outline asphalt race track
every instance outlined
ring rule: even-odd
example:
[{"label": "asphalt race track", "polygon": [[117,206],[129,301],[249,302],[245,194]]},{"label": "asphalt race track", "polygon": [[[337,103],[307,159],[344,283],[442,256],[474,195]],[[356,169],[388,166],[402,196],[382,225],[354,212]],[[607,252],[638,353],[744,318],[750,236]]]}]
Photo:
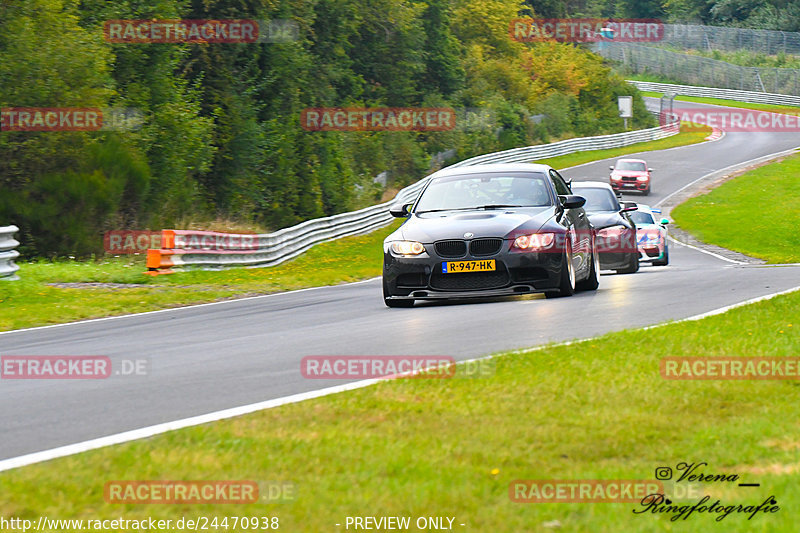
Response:
[{"label": "asphalt race track", "polygon": [[[337,381],[308,380],[300,375],[300,360],[307,355],[442,355],[465,359],[493,352],[594,335],[687,317],[799,285],[800,267],[769,267],[735,264],[689,248],[671,244],[669,267],[644,266],[636,275],[603,274],[598,291],[549,301],[540,296],[487,300],[470,303],[419,303],[412,309],[387,309],[382,302],[380,280],[330,287],[91,322],[0,334],[0,355],[104,355],[117,364],[123,359],[150,359],[147,376],[113,377],[103,380],[0,380],[0,460],[196,415],[341,384]],[[652,204],[707,173],[762,156],[800,146],[800,134],[774,133],[729,133],[720,141],[648,154],[645,160],[655,169],[652,196],[629,198]],[[565,176],[576,179],[608,179],[608,160],[566,170]],[[769,208],[769,198],[755,200]],[[735,225],[738,231],[746,231],[745,223]]]}]

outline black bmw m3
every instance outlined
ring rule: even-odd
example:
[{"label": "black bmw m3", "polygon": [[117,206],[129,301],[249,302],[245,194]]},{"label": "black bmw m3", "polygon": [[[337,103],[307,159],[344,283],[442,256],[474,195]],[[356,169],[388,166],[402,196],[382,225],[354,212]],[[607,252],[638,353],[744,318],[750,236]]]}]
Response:
[{"label": "black bmw m3", "polygon": [[408,219],[384,241],[383,290],[385,304],[390,307],[411,307],[416,299],[455,299],[543,292],[548,297],[572,295],[576,289],[595,290],[599,282],[599,268],[594,231],[583,209],[584,198],[573,195],[568,185],[557,171],[546,165],[526,164],[496,164],[444,169],[433,174],[415,202],[392,206],[391,214]]}]

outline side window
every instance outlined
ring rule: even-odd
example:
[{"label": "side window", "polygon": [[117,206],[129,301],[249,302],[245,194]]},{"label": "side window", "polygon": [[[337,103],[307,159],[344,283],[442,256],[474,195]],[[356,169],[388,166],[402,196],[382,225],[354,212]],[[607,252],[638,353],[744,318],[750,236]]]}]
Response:
[{"label": "side window", "polygon": [[555,170],[551,169],[550,172],[550,176],[553,183],[556,191],[558,195],[568,195],[572,194],[569,188],[563,179]]}]

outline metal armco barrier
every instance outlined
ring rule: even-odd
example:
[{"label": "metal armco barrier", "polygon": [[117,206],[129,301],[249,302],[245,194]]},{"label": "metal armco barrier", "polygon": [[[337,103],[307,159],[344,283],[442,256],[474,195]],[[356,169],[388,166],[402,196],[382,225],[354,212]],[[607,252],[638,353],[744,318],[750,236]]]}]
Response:
[{"label": "metal armco barrier", "polygon": [[[388,212],[389,206],[401,202],[413,202],[427,182],[427,177],[401,190],[392,201],[356,211],[308,221],[268,234],[232,234],[186,230],[163,230],[162,235],[162,249],[148,249],[147,260],[148,273],[152,275],[173,273],[173,268],[191,267],[213,270],[234,266],[259,267],[273,266],[300,255],[316,244],[342,237],[362,234],[387,225],[394,219]],[[496,163],[525,162],[572,153],[579,151],[621,147],[640,142],[664,138],[679,133],[678,124],[602,136],[572,139],[549,144],[521,148],[470,158],[451,166],[457,167]]]},{"label": "metal armco barrier", "polygon": [[14,225],[10,226],[0,227],[0,280],[17,280],[20,278],[15,274],[20,268],[13,262],[20,254],[15,249],[20,243],[13,238],[15,233],[20,229]]},{"label": "metal armco barrier", "polygon": [[686,96],[705,97],[734,100],[752,103],[770,104],[800,107],[800,96],[757,92],[687,85],[681,85],[631,80],[626,81],[635,86],[641,91],[662,92],[660,93],[672,92]]},{"label": "metal armco barrier", "polygon": [[570,139],[553,143],[513,149],[470,158],[450,166],[457,167],[497,163],[520,163],[564,155],[586,150],[597,150],[622,147],[641,142],[661,139],[679,133],[679,125],[675,124],[634,131],[600,136]]},{"label": "metal armco barrier", "polygon": [[150,274],[171,273],[173,267],[193,266],[208,269],[218,269],[230,266],[273,266],[300,255],[316,244],[346,236],[362,234],[387,225],[394,219],[389,213],[389,207],[398,202],[413,202],[427,181],[423,179],[401,190],[392,201],[355,211],[307,221],[269,234],[233,234],[186,230],[163,230],[162,235],[162,249],[148,249],[146,263]]}]

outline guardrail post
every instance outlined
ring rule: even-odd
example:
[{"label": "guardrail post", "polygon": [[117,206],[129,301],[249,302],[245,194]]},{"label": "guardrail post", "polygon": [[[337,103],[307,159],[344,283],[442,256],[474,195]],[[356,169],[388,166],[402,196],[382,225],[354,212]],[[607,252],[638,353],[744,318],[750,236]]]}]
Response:
[{"label": "guardrail post", "polygon": [[13,261],[19,256],[19,252],[14,249],[20,244],[14,238],[14,234],[20,229],[16,226],[10,226],[0,227],[0,280],[9,281],[18,280],[19,278],[15,273],[20,269]]}]

